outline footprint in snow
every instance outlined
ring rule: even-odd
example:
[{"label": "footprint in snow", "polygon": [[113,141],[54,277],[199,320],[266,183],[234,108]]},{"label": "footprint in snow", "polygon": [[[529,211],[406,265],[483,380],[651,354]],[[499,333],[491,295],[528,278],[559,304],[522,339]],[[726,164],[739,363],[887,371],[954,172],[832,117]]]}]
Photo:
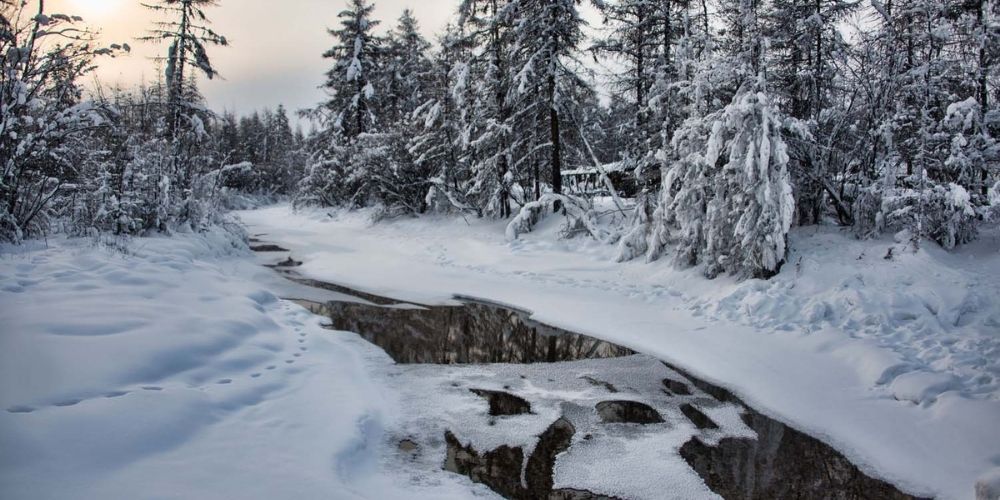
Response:
[{"label": "footprint in snow", "polygon": [[261,375],[261,373],[254,373],[250,375],[252,376],[250,377],[255,378],[259,378]]},{"label": "footprint in snow", "polygon": [[28,406],[18,405],[20,406],[15,406],[7,408],[7,412],[11,413],[20,414],[24,414],[34,412],[35,408]]},{"label": "footprint in snow", "polygon": [[81,402],[83,400],[77,399],[71,399],[73,400],[68,400],[55,403],[54,402],[54,406],[59,407],[66,407],[73,406]]},{"label": "footprint in snow", "polygon": [[163,389],[162,387],[156,386],[143,386],[142,389],[148,391],[162,391]]},{"label": "footprint in snow", "polygon": [[308,347],[300,347],[299,349],[304,352],[307,351],[308,351]]},{"label": "footprint in snow", "polygon": [[108,393],[107,393],[103,396],[106,398],[115,398],[123,396],[129,393],[127,392],[129,391],[113,391]]},{"label": "footprint in snow", "polygon": [[289,359],[291,360],[286,360],[285,363],[287,364],[291,364],[295,363],[295,360],[293,360]]},{"label": "footprint in snow", "polygon": [[217,384],[222,385],[231,384],[233,379],[225,378],[218,381]]},{"label": "footprint in snow", "polygon": [[277,367],[275,365],[271,365],[266,367],[267,370],[273,370]]}]

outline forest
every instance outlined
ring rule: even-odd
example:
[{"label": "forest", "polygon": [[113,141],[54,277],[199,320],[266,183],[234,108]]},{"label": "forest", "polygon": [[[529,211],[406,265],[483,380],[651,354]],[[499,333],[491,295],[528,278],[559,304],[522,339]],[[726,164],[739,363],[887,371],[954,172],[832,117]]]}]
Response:
[{"label": "forest", "polygon": [[[580,0],[462,0],[449,26],[432,41],[424,38],[410,10],[384,30],[368,0],[350,0],[330,30],[324,101],[307,110],[276,109],[241,117],[215,113],[199,94],[198,79],[217,77],[208,52],[230,43],[208,23],[215,0],[160,1],[151,4],[165,19],[137,39],[168,46],[156,63],[160,77],[137,88],[88,88],[83,80],[102,60],[129,52],[129,44],[100,45],[82,18],[45,11],[44,2],[4,0],[0,29],[0,239],[16,242],[55,232],[128,235],[201,230],[219,222],[221,212],[256,199],[291,199],[296,206],[378,207],[378,219],[438,212],[511,220],[508,235],[515,238],[549,211],[566,215],[566,236],[582,233],[618,247],[619,261],[668,259],[679,267],[699,267],[706,276],[770,277],[785,261],[792,226],[837,225],[859,238],[901,233],[916,248],[929,242],[949,249],[975,239],[979,228],[1000,218],[1000,123],[997,61],[1000,56],[998,5],[983,0],[596,0],[585,6]],[[594,188],[584,192],[563,186],[566,171],[593,173]],[[590,27],[580,12],[596,7],[601,22]],[[312,125],[307,133],[292,124],[291,112]]]},{"label": "forest", "polygon": [[1000,500],[1000,13],[998,0],[0,0],[0,500],[230,499],[517,500]]}]

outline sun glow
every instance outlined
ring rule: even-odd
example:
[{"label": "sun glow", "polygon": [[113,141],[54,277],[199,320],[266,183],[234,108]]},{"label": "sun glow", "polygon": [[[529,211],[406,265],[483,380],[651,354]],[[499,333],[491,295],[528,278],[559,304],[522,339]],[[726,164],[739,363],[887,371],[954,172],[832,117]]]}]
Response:
[{"label": "sun glow", "polygon": [[105,18],[113,14],[123,6],[121,0],[70,0],[67,5],[73,12],[67,11],[66,14],[78,15],[89,21],[95,21],[101,18]]}]

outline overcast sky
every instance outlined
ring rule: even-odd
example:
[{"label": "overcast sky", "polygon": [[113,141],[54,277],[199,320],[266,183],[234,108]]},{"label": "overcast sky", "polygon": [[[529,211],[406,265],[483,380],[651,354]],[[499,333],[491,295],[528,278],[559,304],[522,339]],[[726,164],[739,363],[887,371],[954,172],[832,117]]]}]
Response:
[{"label": "overcast sky", "polygon": [[[222,0],[219,6],[206,9],[215,30],[230,39],[231,47],[210,49],[210,57],[223,79],[212,81],[200,80],[202,91],[213,109],[242,113],[283,104],[291,111],[313,106],[322,99],[323,93],[318,88],[329,63],[320,56],[333,43],[325,28],[337,26],[337,14],[346,4],[345,0]],[[167,46],[135,41],[160,16],[142,7],[139,0],[48,0],[47,12],[80,15],[92,26],[100,29],[104,42],[128,42],[133,48],[130,56],[113,59],[101,59],[96,74],[105,85],[120,83],[127,86],[156,78],[156,64],[149,58],[165,54]],[[384,22],[378,29],[384,31],[392,27],[404,8],[411,7],[429,39],[449,22],[459,0],[377,0],[375,16]]]},{"label": "overcast sky", "polygon": [[[223,78],[211,81],[200,78],[200,87],[210,106],[217,111],[231,110],[241,114],[283,103],[291,112],[316,105],[324,96],[318,88],[330,63],[321,56],[334,42],[325,29],[338,25],[337,14],[346,6],[346,0],[220,0],[219,6],[205,9],[214,29],[228,38],[232,46],[211,48],[209,56]],[[127,86],[156,79],[157,67],[152,57],[166,54],[167,46],[136,41],[161,15],[142,7],[139,0],[47,0],[47,12],[80,15],[93,27],[100,29],[103,42],[129,43],[133,49],[131,55],[113,59],[101,58],[96,75],[105,86],[120,84]],[[375,17],[383,22],[378,29],[383,32],[391,28],[406,7],[412,9],[429,41],[453,18],[460,0],[375,0]],[[586,16],[596,22],[592,11]]]}]

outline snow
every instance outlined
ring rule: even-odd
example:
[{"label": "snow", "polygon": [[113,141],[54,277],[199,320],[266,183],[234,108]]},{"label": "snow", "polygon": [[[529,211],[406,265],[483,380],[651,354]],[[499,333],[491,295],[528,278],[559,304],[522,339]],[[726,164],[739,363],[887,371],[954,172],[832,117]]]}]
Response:
[{"label": "snow", "polygon": [[960,185],[953,183],[949,183],[949,190],[948,194],[950,198],[951,203],[954,208],[963,210],[966,214],[971,216],[975,214],[975,211],[970,202],[971,198],[970,194]]},{"label": "snow", "polygon": [[[857,241],[826,227],[792,231],[790,260],[772,281],[704,280],[696,270],[678,271],[663,263],[614,263],[615,247],[588,239],[561,240],[559,218],[547,217],[512,243],[505,240],[505,222],[434,216],[371,224],[369,212],[293,211],[282,205],[238,213],[251,231],[290,250],[304,275],[399,299],[435,304],[461,297],[487,299],[532,312],[537,320],[626,345],[647,355],[544,365],[431,366],[394,364],[384,352],[353,334],[322,329],[323,320],[279,296],[317,301],[357,299],[288,282],[259,264],[285,259],[288,253],[251,255],[237,236],[220,232],[134,239],[125,246],[62,238],[0,249],[0,465],[0,498],[133,498],[135,490],[155,498],[496,498],[495,494],[461,476],[442,471],[445,428],[480,451],[513,444],[531,452],[540,433],[562,414],[577,428],[572,447],[556,459],[554,485],[631,498],[715,498],[676,452],[697,431],[669,398],[648,397],[659,379],[680,377],[655,360],[660,358],[735,392],[756,409],[827,441],[872,475],[893,481],[911,493],[952,499],[995,498],[1000,450],[1000,232],[986,230],[978,242],[951,253],[927,244],[915,253],[904,240]],[[613,399],[641,400],[661,413],[666,425],[600,424],[592,410],[596,403]],[[531,415],[489,417],[485,400],[468,389],[506,390],[531,402]],[[715,437],[748,435],[734,405],[698,406],[722,428]],[[397,443],[411,437],[421,448],[405,453]],[[607,381],[623,391],[613,394],[585,377]]]},{"label": "snow", "polygon": [[415,479],[382,466],[388,444],[383,431],[400,412],[391,389],[375,381],[373,374],[391,364],[377,349],[322,329],[319,318],[277,296],[306,294],[319,301],[337,296],[289,284],[258,264],[241,241],[221,233],[132,240],[125,253],[84,240],[62,239],[4,249],[0,257],[0,444],[0,498],[81,499],[152,498],[462,498],[492,494],[460,476],[430,470]]},{"label": "snow", "polygon": [[976,486],[977,500],[995,500],[1000,499],[1000,467],[997,468],[982,476]]},{"label": "snow", "polygon": [[[507,243],[504,222],[432,216],[372,225],[367,212],[293,212],[286,206],[239,213],[253,231],[265,232],[305,263],[300,269],[303,274],[385,296],[426,303],[446,303],[456,294],[506,303],[533,312],[536,320],[612,341],[665,360],[738,393],[756,409],[827,441],[872,475],[892,481],[909,492],[946,499],[972,499],[978,477],[996,467],[1000,445],[1000,285],[1000,233],[987,230],[978,241],[951,253],[927,244],[918,251],[887,239],[860,242],[831,228],[795,229],[790,236],[792,251],[780,274],[770,281],[704,280],[696,270],[678,271],[663,263],[614,263],[614,247],[587,239],[559,240],[559,224],[543,219],[533,232]],[[892,259],[885,259],[889,247],[895,248]]]},{"label": "snow", "polygon": [[[691,401],[712,401],[709,412],[721,428],[701,435],[708,442],[716,442],[725,437],[751,437],[755,434],[740,420],[738,407],[730,403],[719,403],[691,386],[694,394],[680,400],[663,394],[662,379],[685,380],[683,376],[665,367],[657,359],[646,356],[628,357],[549,364],[440,366],[432,365],[402,365],[389,375],[394,384],[408,387],[403,406],[409,410],[400,423],[400,433],[422,443],[438,443],[447,428],[463,443],[483,453],[504,445],[523,447],[525,457],[530,456],[541,434],[560,417],[568,418],[575,429],[571,448],[557,457],[554,473],[555,488],[584,489],[595,493],[630,499],[662,499],[665,491],[674,491],[672,498],[691,500],[718,498],[680,456],[677,450],[699,432],[678,408],[681,403]],[[648,425],[600,423],[594,408],[598,403],[611,400],[632,400],[649,404],[661,414],[666,422]],[[472,393],[470,389],[504,391],[526,399],[531,405],[531,414],[499,417],[488,417],[486,400]],[[439,467],[445,458],[444,449],[435,449],[420,459],[427,468]],[[605,383],[615,388],[614,393],[605,387]]]}]

